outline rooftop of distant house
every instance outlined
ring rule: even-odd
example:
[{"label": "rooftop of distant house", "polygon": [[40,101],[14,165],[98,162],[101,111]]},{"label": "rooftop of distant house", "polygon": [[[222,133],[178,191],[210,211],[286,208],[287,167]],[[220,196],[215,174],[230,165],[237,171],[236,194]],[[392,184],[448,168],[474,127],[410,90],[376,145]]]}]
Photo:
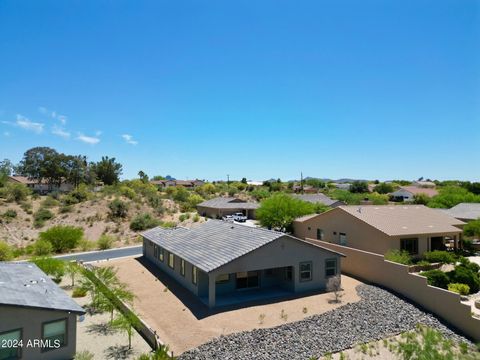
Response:
[{"label": "rooftop of distant house", "polygon": [[246,209],[256,209],[259,207],[259,203],[250,202],[237,198],[233,197],[217,197],[212,199],[204,201],[196,206],[215,208],[224,209],[235,209],[239,208]]}]

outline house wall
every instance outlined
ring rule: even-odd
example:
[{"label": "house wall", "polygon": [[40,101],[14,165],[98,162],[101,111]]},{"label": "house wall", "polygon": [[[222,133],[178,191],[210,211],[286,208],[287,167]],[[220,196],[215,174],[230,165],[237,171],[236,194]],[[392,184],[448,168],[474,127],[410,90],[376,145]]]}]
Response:
[{"label": "house wall", "polygon": [[143,253],[145,257],[160,268],[160,269],[173,278],[183,286],[196,295],[201,296],[205,295],[205,290],[208,294],[208,275],[199,269],[197,269],[197,285],[193,284],[192,279],[192,264],[186,261],[185,264],[185,276],[181,276],[181,258],[174,256],[174,270],[168,266],[168,251],[164,250],[164,261],[162,262],[154,257],[154,243],[144,238],[143,243]]},{"label": "house wall", "polygon": [[346,246],[383,255],[390,249],[400,249],[401,245],[400,239],[405,238],[418,238],[418,254],[420,255],[427,251],[430,251],[430,238],[434,236],[450,236],[455,235],[459,236],[460,233],[429,234],[396,236],[389,236],[346,212],[340,209],[334,209],[303,222],[294,222],[294,236],[304,239],[310,238],[317,239],[317,228],[323,229],[324,235],[323,241],[336,244],[340,244],[340,233],[344,233],[348,236]]},{"label": "house wall", "polygon": [[409,267],[401,264],[395,263],[385,260],[383,256],[369,252],[315,240],[310,240],[313,242],[330,249],[344,253],[346,256],[342,264],[342,269],[343,273],[348,274],[384,287],[402,295],[442,318],[449,323],[477,342],[480,341],[480,319],[473,318],[471,315],[471,306],[461,303],[460,295],[446,290],[428,285],[426,278],[416,274],[409,273]]},{"label": "house wall", "polygon": [[[212,272],[216,276],[220,274],[231,274],[236,272],[261,270],[271,268],[292,266],[293,270],[293,281],[290,286],[292,291],[299,292],[325,289],[328,278],[325,277],[325,260],[332,258],[337,259],[337,274],[340,274],[340,270],[341,266],[340,262],[341,256],[292,238],[287,236],[284,236],[243,256],[236,259]],[[308,262],[312,262],[312,280],[302,282],[299,278],[299,266],[300,262]],[[282,285],[288,286],[286,283]]]},{"label": "house wall", "polygon": [[[23,348],[22,349],[22,359],[57,360],[73,359],[76,351],[76,315],[65,311],[47,310],[15,306],[4,306],[0,305],[0,333],[11,330],[22,329]],[[27,346],[28,339],[32,341],[36,339],[41,340],[42,336],[42,323],[67,318],[67,345],[58,349],[41,352],[40,347]]]}]

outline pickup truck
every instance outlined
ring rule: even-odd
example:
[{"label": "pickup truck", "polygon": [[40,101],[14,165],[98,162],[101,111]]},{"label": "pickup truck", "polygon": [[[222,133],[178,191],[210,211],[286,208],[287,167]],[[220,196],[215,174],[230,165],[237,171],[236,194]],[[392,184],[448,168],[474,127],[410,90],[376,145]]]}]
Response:
[{"label": "pickup truck", "polygon": [[246,222],[247,218],[243,213],[240,212],[238,213],[233,214],[233,217],[234,221],[239,222]]}]

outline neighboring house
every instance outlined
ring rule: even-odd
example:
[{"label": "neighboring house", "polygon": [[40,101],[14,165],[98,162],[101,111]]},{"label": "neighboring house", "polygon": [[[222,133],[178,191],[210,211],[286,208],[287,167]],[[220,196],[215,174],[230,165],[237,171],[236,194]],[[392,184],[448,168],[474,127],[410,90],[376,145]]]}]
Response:
[{"label": "neighboring house", "polygon": [[336,188],[342,190],[350,190],[351,186],[351,184],[349,183],[331,183],[331,185],[332,185]]},{"label": "neighboring house", "polygon": [[478,219],[480,219],[480,203],[461,203],[449,209],[438,209],[453,217],[462,221],[467,222]]},{"label": "neighboring house", "polygon": [[461,228],[465,223],[445,214],[421,205],[370,205],[366,206],[341,206],[320,214],[308,215],[294,221],[294,236],[305,239],[317,239],[384,255],[390,249],[406,250],[413,255],[420,255],[427,251],[446,249],[447,244],[457,248],[462,232]]},{"label": "neighboring house", "polygon": [[248,202],[244,200],[232,197],[217,197],[203,202],[197,205],[197,209],[198,213],[202,216],[213,218],[221,218],[226,215],[230,215],[238,212],[242,213],[250,219],[255,219],[255,210],[259,207],[259,203]]},{"label": "neighboring house", "polygon": [[[31,359],[58,360],[73,359],[76,351],[76,338],[77,316],[85,314],[84,310],[75,302],[44,273],[34,264],[26,262],[21,263],[7,262],[0,262],[0,355],[0,359]],[[9,340],[14,342],[23,341],[23,347],[2,347],[1,344]]]},{"label": "neighboring house", "polygon": [[434,182],[428,181],[414,181],[413,180],[412,185],[419,187],[434,188],[436,187],[436,184]]},{"label": "neighboring house", "polygon": [[65,192],[71,192],[74,188],[73,184],[66,182],[62,182],[60,186],[53,184],[49,184],[44,180],[39,181],[35,179],[32,179],[24,176],[20,176],[14,175],[16,176],[9,176],[8,179],[9,181],[23,184],[29,188],[34,192],[42,194],[45,194],[56,191]]},{"label": "neighboring house", "polygon": [[316,194],[292,194],[292,196],[298,199],[308,202],[316,204],[322,204],[333,208],[341,205],[345,205],[346,204],[342,201],[332,199],[324,194],[322,193],[318,193]]},{"label": "neighboring house", "polygon": [[[143,233],[143,252],[144,256],[210,307],[225,305],[237,296],[242,297],[261,294],[265,297],[276,297],[302,292],[324,290],[329,277],[340,275],[340,260],[343,255],[282,233],[261,228],[254,228],[243,225],[239,225],[217,220],[210,220],[191,229],[179,227],[171,229],[157,227]],[[246,289],[252,292],[245,293]]]},{"label": "neighboring house", "polygon": [[296,184],[294,185],[293,185],[292,189],[294,192],[301,193],[314,194],[318,192],[318,189],[310,185],[303,185],[303,188],[301,184]]},{"label": "neighboring house", "polygon": [[202,186],[205,182],[201,180],[195,179],[197,180],[153,180],[149,182],[161,188],[165,188],[175,186],[180,186],[188,188],[192,188],[200,186]]},{"label": "neighboring house", "polygon": [[247,181],[247,185],[254,186],[261,186],[263,185],[263,181],[259,181],[249,180]]},{"label": "neighboring house", "polygon": [[390,193],[391,198],[395,201],[399,201],[410,202],[414,200],[415,195],[423,194],[429,197],[432,197],[438,195],[438,191],[434,188],[430,188],[414,186],[403,186],[394,192]]}]

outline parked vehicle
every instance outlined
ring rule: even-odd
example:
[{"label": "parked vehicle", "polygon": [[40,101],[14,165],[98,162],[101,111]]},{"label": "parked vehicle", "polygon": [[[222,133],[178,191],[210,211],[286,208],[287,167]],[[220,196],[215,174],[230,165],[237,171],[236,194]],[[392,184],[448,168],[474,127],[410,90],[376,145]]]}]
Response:
[{"label": "parked vehicle", "polygon": [[247,218],[243,213],[240,212],[238,213],[233,214],[233,219],[238,222],[246,222]]},{"label": "parked vehicle", "polygon": [[234,222],[234,216],[232,215],[225,215],[227,216],[223,216],[222,219],[223,220],[229,222]]}]

